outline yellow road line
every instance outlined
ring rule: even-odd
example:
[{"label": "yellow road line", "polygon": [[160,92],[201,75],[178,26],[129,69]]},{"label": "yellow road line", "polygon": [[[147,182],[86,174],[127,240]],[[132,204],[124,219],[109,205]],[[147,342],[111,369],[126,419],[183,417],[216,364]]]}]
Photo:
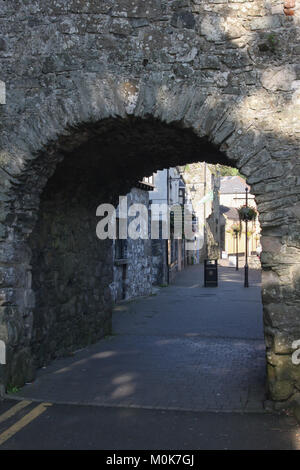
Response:
[{"label": "yellow road line", "polygon": [[24,400],[22,401],[21,401],[7,411],[1,415],[0,416],[0,423],[3,422],[13,416],[19,411],[27,406],[33,402]]},{"label": "yellow road line", "polygon": [[9,439],[35,419],[44,412],[46,411],[47,407],[51,407],[51,403],[41,403],[41,404],[37,406],[22,418],[9,428],[1,434],[0,435],[0,446]]}]

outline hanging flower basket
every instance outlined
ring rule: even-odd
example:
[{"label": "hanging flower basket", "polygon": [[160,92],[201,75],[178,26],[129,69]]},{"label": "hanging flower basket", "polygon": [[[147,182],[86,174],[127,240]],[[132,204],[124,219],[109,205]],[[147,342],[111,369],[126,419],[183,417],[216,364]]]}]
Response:
[{"label": "hanging flower basket", "polygon": [[251,221],[255,220],[257,215],[257,211],[252,207],[246,206],[242,206],[242,207],[238,209],[239,217],[241,221]]},{"label": "hanging flower basket", "polygon": [[238,224],[233,224],[227,232],[231,234],[233,236],[239,236],[237,235],[241,236],[242,229],[240,225]]},{"label": "hanging flower basket", "polygon": [[232,225],[232,226],[231,228],[234,234],[237,234],[241,232],[241,227],[238,225]]}]

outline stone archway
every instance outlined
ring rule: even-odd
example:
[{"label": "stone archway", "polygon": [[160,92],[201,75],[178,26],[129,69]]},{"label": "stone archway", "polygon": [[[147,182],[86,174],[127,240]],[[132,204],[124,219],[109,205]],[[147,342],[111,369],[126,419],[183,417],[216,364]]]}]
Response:
[{"label": "stone archway", "polygon": [[[292,341],[300,338],[299,313],[299,237],[300,217],[299,166],[297,159],[299,148],[299,88],[296,45],[298,15],[284,23],[279,13],[255,2],[245,2],[243,10],[237,12],[236,3],[201,5],[199,1],[178,2],[150,1],[146,9],[133,2],[81,2],[72,0],[51,6],[44,0],[39,0],[27,6],[16,5],[15,18],[17,44],[10,44],[7,37],[0,45],[8,64],[1,77],[7,85],[7,105],[1,105],[2,124],[0,162],[1,184],[1,219],[0,232],[1,294],[0,337],[7,345],[7,366],[0,369],[2,384],[14,379],[22,382],[32,374],[31,340],[34,302],[32,286],[31,257],[28,240],[37,221],[41,195],[57,166],[97,138],[99,143],[113,129],[121,134],[140,127],[147,134],[158,132],[167,151],[156,158],[143,155],[135,175],[126,176],[126,189],[131,185],[132,178],[175,163],[202,160],[233,164],[246,176],[256,196],[263,233],[263,298],[268,367],[268,383],[272,399],[287,400],[299,389],[300,371],[291,361]],[[271,34],[277,35],[280,49],[279,56],[274,55]],[[26,41],[22,40],[17,25],[18,21],[26,22]],[[11,6],[6,2],[3,6],[4,17],[11,15]],[[179,144],[180,156],[169,143],[172,139]],[[48,33],[55,31],[57,18],[59,22],[55,41]],[[192,153],[182,155],[189,146]],[[115,192],[121,192],[116,181]]]},{"label": "stone archway", "polygon": [[[273,192],[265,189],[270,185],[279,188],[283,179],[283,166],[272,159],[263,136],[251,132],[241,133],[233,120],[221,118],[221,125],[216,124],[222,110],[226,109],[226,104],[215,101],[215,106],[207,106],[212,97],[202,103],[196,124],[190,128],[183,112],[179,113],[180,119],[168,124],[155,117],[131,115],[87,123],[72,129],[26,163],[25,167],[8,191],[11,212],[7,214],[7,238],[1,255],[5,257],[2,272],[8,286],[3,290],[4,298],[2,329],[8,352],[7,381],[22,383],[33,373],[33,367],[74,347],[82,346],[110,332],[110,306],[108,290],[110,279],[103,253],[110,254],[108,245],[101,251],[92,272],[98,281],[102,279],[100,298],[98,290],[93,304],[92,296],[80,304],[83,311],[88,310],[89,314],[74,325],[76,314],[72,295],[60,301],[65,305],[60,313],[65,319],[58,328],[52,294],[54,289],[57,297],[66,295],[66,286],[62,285],[61,294],[53,285],[49,285],[49,278],[35,279],[33,285],[31,267],[35,268],[42,264],[51,266],[51,260],[40,259],[41,249],[48,246],[50,231],[52,242],[63,245],[55,251],[67,256],[65,271],[80,270],[80,261],[74,264],[77,249],[81,250],[85,266],[92,246],[91,259],[95,260],[95,229],[95,208],[109,196],[110,201],[130,188],[136,179],[148,172],[167,166],[194,161],[204,160],[214,163],[232,163],[248,175],[248,181],[252,183],[258,202],[263,232],[263,294],[265,331],[268,350],[269,386],[274,398],[289,398],[297,379],[297,367],[292,364],[290,354],[292,341],[298,338],[297,309],[297,292],[293,289],[297,282],[297,264],[287,257],[289,248],[279,235],[284,230],[284,241],[289,239],[288,226],[283,227],[272,212]],[[82,221],[88,224],[89,239],[84,238],[79,243],[74,233]],[[89,291],[80,275],[72,288],[80,295]],[[188,116],[193,114],[193,100],[186,107],[189,91],[186,96],[180,94]],[[51,213],[64,219],[60,230],[52,225]],[[72,232],[74,246],[70,248],[71,240],[62,241],[67,226]],[[291,212],[296,206],[280,210],[281,217],[291,216]],[[38,301],[38,315],[34,306],[40,296],[44,299],[47,314]],[[87,193],[92,196],[86,205],[79,204]],[[66,203],[73,194],[75,212]],[[91,213],[88,221],[82,209]],[[64,338],[62,343],[57,336],[57,332]],[[101,313],[99,318],[99,302],[101,298]],[[118,148],[123,148],[123,154],[118,154]],[[38,237],[31,236],[33,228]],[[66,196],[60,195],[62,186]],[[73,258],[73,266],[67,266]],[[66,331],[70,336],[70,340],[66,339]],[[199,106],[198,97],[194,106]],[[68,250],[73,253],[68,258]],[[103,181],[109,181],[108,187]],[[55,194],[60,196],[53,200]]]}]

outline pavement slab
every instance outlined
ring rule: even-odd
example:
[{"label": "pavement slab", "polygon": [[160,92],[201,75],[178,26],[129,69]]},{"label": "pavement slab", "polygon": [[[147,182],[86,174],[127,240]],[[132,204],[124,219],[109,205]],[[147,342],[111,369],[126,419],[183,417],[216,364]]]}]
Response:
[{"label": "pavement slab", "polygon": [[243,271],[223,266],[219,268],[219,286],[215,288],[203,288],[203,265],[194,265],[179,273],[174,283],[168,287],[157,289],[155,295],[122,303],[116,306],[113,315],[113,334],[86,349],[76,352],[73,356],[55,360],[47,367],[39,370],[35,381],[22,388],[15,396],[60,403],[86,404],[90,405],[175,410],[241,412],[264,412],[263,403],[265,399],[265,347],[263,338],[262,311],[260,288],[260,274],[258,270],[250,271],[248,289],[243,288]]}]

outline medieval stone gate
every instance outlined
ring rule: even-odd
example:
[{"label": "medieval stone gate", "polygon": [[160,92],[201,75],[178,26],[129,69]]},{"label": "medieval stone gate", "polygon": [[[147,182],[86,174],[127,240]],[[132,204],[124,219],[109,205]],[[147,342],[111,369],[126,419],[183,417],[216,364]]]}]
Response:
[{"label": "medieval stone gate", "polygon": [[112,201],[120,194],[125,194],[136,179],[157,169],[193,161],[229,164],[237,167],[247,178],[257,201],[263,237],[263,301],[268,370],[268,386],[272,399],[286,400],[295,395],[300,387],[300,367],[292,364],[292,342],[300,338],[300,165],[299,160],[300,102],[299,32],[300,15],[284,16],[282,1],[206,0],[58,0],[0,1],[0,79],[6,84],[6,103],[0,105],[1,128],[0,173],[0,239],[0,339],[6,343],[8,364],[0,366],[1,391],[8,384],[20,385],[32,377],[35,367],[65,351],[92,342],[110,330],[110,300],[109,285],[112,273],[106,261],[111,252],[109,244],[100,245],[95,235],[96,220],[95,211],[99,203]]}]

